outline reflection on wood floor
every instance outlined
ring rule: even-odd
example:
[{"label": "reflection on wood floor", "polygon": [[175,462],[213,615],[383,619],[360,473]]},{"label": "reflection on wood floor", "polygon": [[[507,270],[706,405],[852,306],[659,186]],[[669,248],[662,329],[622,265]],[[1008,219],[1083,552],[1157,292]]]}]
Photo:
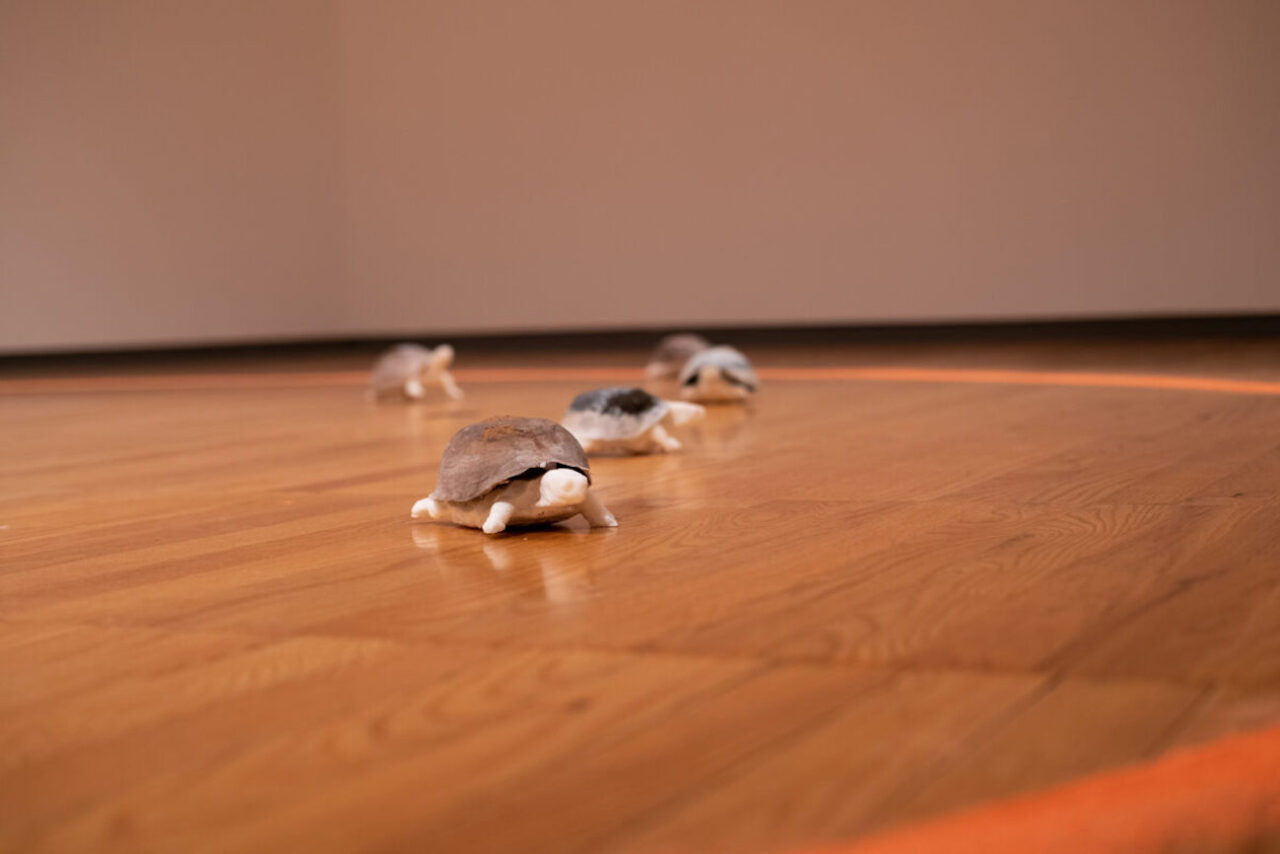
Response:
[{"label": "reflection on wood floor", "polygon": [[[349,381],[323,382],[326,372],[359,370],[341,359],[276,365],[266,358],[236,370],[318,373],[319,382],[79,386],[11,387],[0,403],[4,471],[0,527],[0,850],[773,851],[841,838],[1163,753],[1173,747],[1280,720],[1280,397],[1233,390],[773,377],[751,408],[719,407],[687,433],[682,454],[593,460],[594,487],[621,525],[591,530],[583,520],[496,536],[407,518],[410,505],[431,490],[441,447],[459,426],[495,413],[559,417],[583,380],[472,381],[461,404],[371,405]],[[1203,342],[1139,352],[1114,343],[914,351],[890,345],[754,353],[761,367],[895,365],[935,368],[1118,371],[1277,382],[1280,352],[1273,342]],[[633,378],[644,353],[603,353],[601,380]],[[590,353],[536,365],[591,365]]]}]

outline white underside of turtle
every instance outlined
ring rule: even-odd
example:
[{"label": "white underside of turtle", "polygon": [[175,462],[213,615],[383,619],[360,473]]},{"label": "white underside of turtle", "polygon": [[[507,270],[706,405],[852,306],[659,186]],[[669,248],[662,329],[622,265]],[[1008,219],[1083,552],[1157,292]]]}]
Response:
[{"label": "white underside of turtle", "polygon": [[646,419],[635,415],[620,415],[589,411],[569,411],[562,422],[587,453],[647,454],[677,451],[682,447],[680,441],[669,432],[668,428],[679,426],[703,418],[706,410],[700,405],[677,401],[663,401],[664,412],[659,420],[646,424]]},{"label": "white underside of turtle", "polygon": [[685,399],[703,402],[737,402],[749,398],[752,392],[748,387],[728,380],[717,366],[709,366],[701,369],[692,385],[682,386],[681,394]]},{"label": "white underside of turtle", "polygon": [[588,454],[630,454],[637,455],[677,451],[682,447],[681,443],[661,425],[656,425],[640,435],[626,438],[610,439],[595,439],[579,437],[580,443]]},{"label": "white underside of turtle", "polygon": [[618,522],[592,492],[586,476],[571,468],[555,468],[535,478],[521,478],[498,486],[478,498],[466,501],[448,501],[427,497],[414,504],[410,515],[417,520],[425,517],[480,529],[489,534],[500,533],[508,527],[555,523],[581,514],[592,527],[616,527]]}]

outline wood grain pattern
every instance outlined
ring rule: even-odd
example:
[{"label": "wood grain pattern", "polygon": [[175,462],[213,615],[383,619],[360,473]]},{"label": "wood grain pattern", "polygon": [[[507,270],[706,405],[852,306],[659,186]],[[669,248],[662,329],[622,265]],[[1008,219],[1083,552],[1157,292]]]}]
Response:
[{"label": "wood grain pattern", "polygon": [[[1166,388],[942,381],[947,370],[1138,372],[1276,382],[1280,347],[1203,343],[1151,357],[1117,347],[836,348],[755,353],[771,379],[751,409],[715,408],[678,455],[593,461],[598,493],[621,520],[617,530],[589,530],[582,521],[498,536],[408,519],[408,507],[431,489],[440,449],[458,426],[494,413],[558,417],[583,381],[554,379],[557,364],[590,367],[590,354],[529,360],[537,383],[487,375],[460,404],[373,405],[361,398],[351,362],[235,365],[272,382],[218,382],[225,365],[185,389],[159,356],[153,374],[101,375],[92,390],[78,391],[74,378],[27,370],[48,387],[0,399],[0,851],[771,851],[839,839],[1152,756],[1181,745],[1280,720],[1280,396],[1166,383]],[[608,352],[589,376],[625,380],[645,354]],[[897,364],[921,375],[862,382],[856,368]],[[283,370],[312,378],[291,386]]]}]

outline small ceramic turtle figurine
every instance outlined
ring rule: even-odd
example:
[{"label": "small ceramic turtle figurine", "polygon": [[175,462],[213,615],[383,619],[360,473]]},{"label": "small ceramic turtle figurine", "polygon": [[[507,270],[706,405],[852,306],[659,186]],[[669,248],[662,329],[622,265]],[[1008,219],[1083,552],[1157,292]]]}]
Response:
[{"label": "small ceramic turtle figurine", "polygon": [[681,371],[679,379],[683,396],[688,399],[706,402],[730,402],[746,400],[758,389],[758,377],[744,354],[734,348],[726,346],[716,346],[700,352],[691,357]]},{"label": "small ceramic turtle figurine", "polygon": [[431,495],[413,504],[412,518],[426,517],[478,528],[489,534],[499,533],[510,526],[552,523],[582,514],[593,527],[616,527],[616,519],[590,490],[590,469],[584,450],[564,427],[548,419],[505,416],[490,419],[462,428],[451,438],[442,455],[437,484]]},{"label": "small ceramic turtle figurine", "polygon": [[698,353],[711,347],[710,343],[700,335],[689,333],[679,333],[666,336],[660,340],[652,354],[646,368],[647,375],[655,379],[676,377],[689,358]]},{"label": "small ceramic turtle figurine", "polygon": [[398,397],[414,400],[424,398],[428,386],[438,386],[453,400],[461,399],[463,395],[448,369],[454,358],[454,350],[449,344],[442,344],[432,349],[409,343],[394,346],[384,353],[374,365],[370,382],[370,393],[375,398]]},{"label": "small ceramic turtle figurine", "polygon": [[666,428],[685,424],[705,416],[705,409],[700,405],[678,401],[665,401],[639,388],[611,387],[585,392],[574,398],[562,422],[588,453],[627,453],[640,454],[678,450],[682,445]]}]

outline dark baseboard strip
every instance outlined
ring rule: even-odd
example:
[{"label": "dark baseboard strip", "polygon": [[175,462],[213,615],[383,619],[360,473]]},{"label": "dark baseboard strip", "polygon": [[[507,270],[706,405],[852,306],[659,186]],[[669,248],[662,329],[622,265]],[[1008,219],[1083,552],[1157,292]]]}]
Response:
[{"label": "dark baseboard strip", "polygon": [[1280,338],[1280,314],[1196,316],[914,324],[695,327],[662,329],[640,328],[594,331],[581,330],[470,334],[436,333],[348,338],[317,338],[312,340],[0,355],[0,368],[26,366],[34,362],[72,366],[78,363],[125,365],[162,357],[179,360],[219,358],[242,359],[319,354],[370,356],[392,343],[411,339],[430,344],[446,340],[464,348],[495,352],[581,351],[648,348],[663,334],[673,331],[698,331],[713,341],[745,347],[792,347],[900,343],[928,344],[935,343],[1047,341],[1160,340],[1219,338]]}]

